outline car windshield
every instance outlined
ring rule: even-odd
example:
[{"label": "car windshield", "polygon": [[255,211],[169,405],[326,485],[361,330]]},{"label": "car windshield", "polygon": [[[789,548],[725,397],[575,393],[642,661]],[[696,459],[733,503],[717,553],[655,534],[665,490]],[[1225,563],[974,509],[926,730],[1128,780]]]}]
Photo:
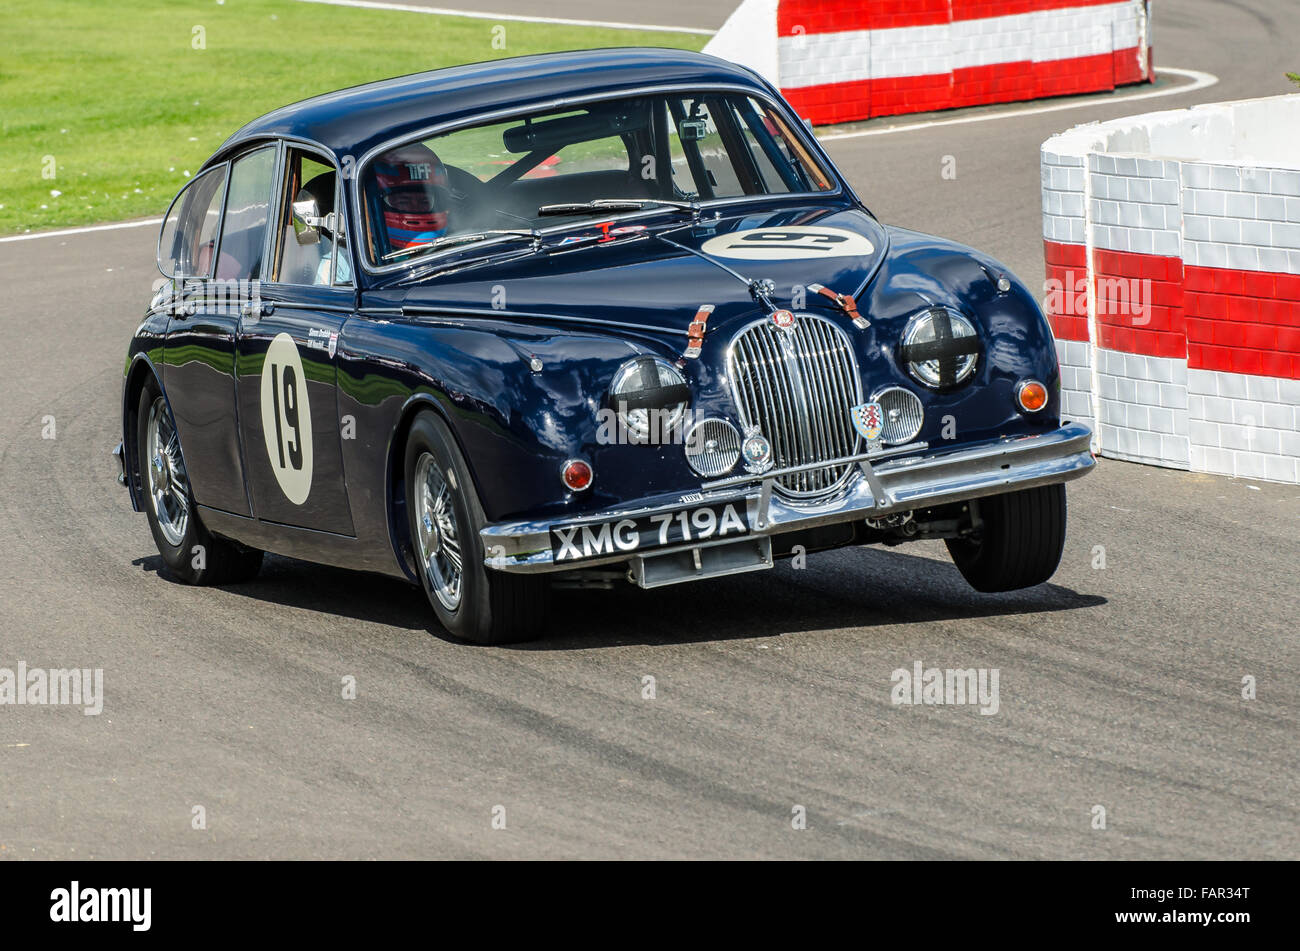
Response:
[{"label": "car windshield", "polygon": [[728,198],[834,190],[833,179],[773,108],[754,98],[735,93],[703,92],[643,96],[537,113],[500,122],[466,127],[388,150],[366,165],[361,181],[367,252],[373,265],[406,262],[448,246],[468,247],[458,236],[519,231],[604,219],[638,209]]}]

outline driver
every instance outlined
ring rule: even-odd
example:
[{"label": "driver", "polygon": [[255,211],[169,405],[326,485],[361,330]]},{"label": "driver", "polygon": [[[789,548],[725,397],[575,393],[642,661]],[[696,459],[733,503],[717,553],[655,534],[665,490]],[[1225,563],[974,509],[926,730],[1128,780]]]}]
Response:
[{"label": "driver", "polygon": [[430,242],[444,235],[447,230],[447,177],[445,168],[434,152],[422,144],[417,143],[399,147],[382,154],[374,161],[373,169],[383,213],[389,248],[394,251]]}]

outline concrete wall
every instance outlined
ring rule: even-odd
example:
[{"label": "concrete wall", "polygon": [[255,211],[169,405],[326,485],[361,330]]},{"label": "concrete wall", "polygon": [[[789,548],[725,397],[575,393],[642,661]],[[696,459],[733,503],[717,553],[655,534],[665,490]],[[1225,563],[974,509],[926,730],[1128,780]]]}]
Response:
[{"label": "concrete wall", "polygon": [[1117,458],[1221,474],[1289,482],[1300,482],[1300,177],[1300,95],[1197,107],[1080,126],[1047,140],[1042,147],[1043,224],[1048,283],[1046,303],[1062,366],[1063,403],[1069,414],[1094,425],[1099,451]]},{"label": "concrete wall", "polygon": [[834,123],[880,116],[1111,89],[1152,79],[1148,0],[745,0],[704,51],[750,66],[777,85],[800,113],[814,123]]}]

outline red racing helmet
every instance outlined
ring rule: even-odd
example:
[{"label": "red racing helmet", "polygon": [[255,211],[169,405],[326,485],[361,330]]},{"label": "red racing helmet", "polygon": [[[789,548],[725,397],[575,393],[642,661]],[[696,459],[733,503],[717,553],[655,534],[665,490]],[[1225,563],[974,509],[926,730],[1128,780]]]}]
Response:
[{"label": "red racing helmet", "polygon": [[374,160],[372,168],[387,234],[388,247],[394,251],[428,242],[445,235],[447,227],[447,177],[445,168],[434,152],[422,144],[417,143],[399,147],[384,153]]}]

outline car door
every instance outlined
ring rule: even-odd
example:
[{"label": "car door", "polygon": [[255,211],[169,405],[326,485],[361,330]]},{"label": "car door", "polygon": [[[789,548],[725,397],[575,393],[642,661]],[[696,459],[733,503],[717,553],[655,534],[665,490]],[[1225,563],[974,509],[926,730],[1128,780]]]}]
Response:
[{"label": "car door", "polygon": [[[181,192],[169,211],[159,243],[159,269],[173,281],[172,296],[165,301],[170,316],[160,368],[164,387],[177,427],[188,476],[197,503],[248,517],[251,513],[244,477],[237,418],[234,370],[239,304],[231,300],[215,277],[222,220],[226,209],[229,163],[223,163],[200,174]],[[273,157],[275,148],[261,150]]]},{"label": "car door", "polygon": [[[236,385],[242,443],[254,514],[259,520],[343,535],[353,535],[339,440],[345,436],[338,414],[336,382],[337,344],[343,324],[353,312],[355,301],[345,244],[341,224],[345,216],[333,214],[339,185],[332,162],[320,153],[292,146],[283,148],[275,177],[275,202],[267,242],[268,267],[263,272],[257,299],[244,306],[237,330],[238,359]],[[239,188],[237,169],[232,171],[231,192]]]}]

